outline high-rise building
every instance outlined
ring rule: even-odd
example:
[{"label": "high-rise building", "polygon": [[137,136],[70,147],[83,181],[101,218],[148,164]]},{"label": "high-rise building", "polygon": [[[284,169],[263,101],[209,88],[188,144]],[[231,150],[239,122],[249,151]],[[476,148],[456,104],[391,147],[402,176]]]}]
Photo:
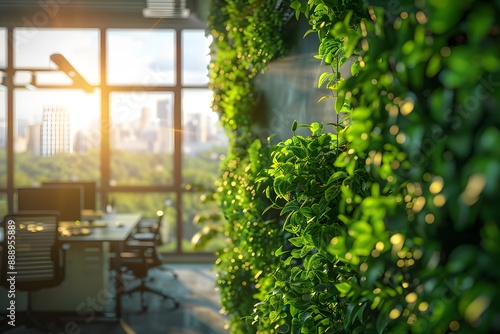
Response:
[{"label": "high-rise building", "polygon": [[157,117],[159,120],[160,129],[159,130],[159,152],[164,153],[172,153],[174,150],[174,122],[172,100],[170,99],[157,100]]},{"label": "high-rise building", "polygon": [[142,107],[141,111],[140,122],[140,128],[143,129],[149,129],[151,126],[151,112],[150,108],[146,107]]},{"label": "high-rise building", "polygon": [[99,124],[96,120],[89,128],[82,129],[76,132],[73,138],[73,152],[81,154],[87,152],[92,149],[99,148],[101,140],[101,132],[99,128]]},{"label": "high-rise building", "polygon": [[28,151],[33,152],[33,154],[37,156],[41,154],[41,124],[32,124],[27,127],[25,131],[26,136],[27,140],[27,147]]},{"label": "high-rise building", "polygon": [[29,125],[29,123],[28,119],[22,118],[18,118],[17,121],[17,135],[19,136],[26,137],[26,131]]},{"label": "high-rise building", "polygon": [[70,124],[70,119],[68,111],[64,108],[60,107],[45,107],[43,111],[41,130],[41,144],[40,148],[42,157],[51,156],[59,153],[71,151]]}]

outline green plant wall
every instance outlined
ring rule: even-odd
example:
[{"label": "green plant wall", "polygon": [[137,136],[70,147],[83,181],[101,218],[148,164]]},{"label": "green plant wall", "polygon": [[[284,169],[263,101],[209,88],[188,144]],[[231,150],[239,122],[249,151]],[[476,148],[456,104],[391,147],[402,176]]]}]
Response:
[{"label": "green plant wall", "polygon": [[[277,271],[275,288],[262,309],[289,308],[293,319],[288,325],[276,323],[276,331],[299,333],[329,332],[362,333],[491,333],[500,331],[499,270],[494,264],[498,256],[500,214],[494,209],[499,197],[500,156],[495,144],[500,138],[498,109],[500,96],[499,4],[482,1],[401,1],[395,2],[363,1],[366,14],[358,26],[352,19],[357,15],[339,16],[337,22],[326,22],[339,5],[347,5],[346,1],[310,1],[306,4],[296,1],[291,6],[311,19],[313,31],[317,31],[322,45],[335,45],[331,52],[320,47],[318,57],[326,62],[357,54],[358,61],[352,68],[353,77],[342,80],[333,65],[332,73],[323,75],[319,81],[331,87],[336,98],[331,117],[339,128],[339,137],[347,143],[345,149],[332,148],[338,155],[333,164],[317,170],[317,176],[327,182],[308,177],[316,185],[315,198],[339,193],[338,204],[323,205],[309,198],[310,186],[296,187],[294,171],[300,170],[311,157],[306,149],[317,138],[295,138],[277,145],[276,157],[268,173],[273,178],[274,200],[285,200],[282,213],[287,214],[294,243],[302,249],[283,258],[279,268],[288,268],[290,259],[304,259],[291,267],[287,276]],[[327,247],[317,240],[329,226],[338,226],[329,235],[336,234]],[[348,111],[348,125],[342,130],[334,112]],[[261,322],[274,321],[273,317],[257,310],[256,315]],[[324,263],[316,259],[326,252],[334,257]],[[357,188],[341,179],[356,176]],[[342,181],[336,191],[332,181]],[[368,174],[359,179],[360,168]],[[338,214],[328,215],[336,207]],[[321,229],[314,228],[319,220]]]},{"label": "green plant wall", "polygon": [[217,252],[216,268],[218,273],[217,287],[221,295],[223,311],[229,315],[229,326],[231,333],[250,333],[255,331],[249,318],[255,303],[261,301],[274,284],[271,274],[279,260],[274,255],[277,246],[286,243],[278,212],[272,210],[262,213],[271,202],[264,196],[260,196],[254,181],[259,171],[270,165],[270,148],[260,143],[253,127],[256,111],[256,99],[252,81],[257,74],[266,71],[268,61],[285,54],[282,29],[287,7],[283,7],[283,1],[269,0],[242,1],[238,0],[212,0],[210,8],[209,31],[213,37],[212,50],[212,59],[209,70],[210,84],[214,96],[213,109],[219,113],[230,144],[227,156],[221,166],[221,177],[217,182],[214,196],[218,202],[224,215],[223,234],[226,246]]},{"label": "green plant wall", "polygon": [[[492,246],[498,238],[500,218],[493,204],[500,194],[497,187],[500,163],[498,152],[489,143],[496,141],[500,124],[498,112],[500,93],[496,85],[500,67],[498,17],[500,6],[486,1],[402,1],[395,5],[365,1],[371,19],[363,21],[358,39],[363,51],[358,75],[345,81],[339,89],[339,96],[351,96],[352,124],[344,132],[350,148],[335,162],[339,166],[348,166],[354,159],[365,160],[367,170],[374,179],[371,196],[364,198],[352,215],[340,216],[346,225],[346,234],[332,240],[330,251],[359,273],[364,280],[347,282],[338,288],[352,307],[345,326],[353,325],[354,314],[364,322],[356,327],[360,331],[414,333],[479,332],[488,333],[500,330],[497,281],[500,273],[493,265],[500,249]],[[354,244],[362,237],[371,248],[368,254],[358,251]],[[361,233],[352,227],[362,223],[365,227]]]},{"label": "green plant wall", "polygon": [[[500,214],[496,208],[500,194],[500,117],[498,112],[500,104],[500,2],[481,0],[350,1],[304,0],[290,4],[298,15],[306,15],[320,41],[317,60],[331,65],[331,72],[320,76],[318,85],[330,88],[333,98],[320,101],[332,105],[331,124],[301,125],[311,130],[310,137],[297,136],[269,148],[255,141],[250,152],[234,150],[224,172],[219,190],[228,223],[225,233],[229,246],[219,254],[218,267],[222,274],[219,286],[226,311],[231,315],[232,333],[500,333],[500,270],[497,264],[500,253]],[[355,57],[350,79],[338,77],[338,67],[349,57]],[[228,112],[228,129],[236,133],[248,128],[234,124],[247,124]],[[257,246],[251,243],[262,231],[272,236]],[[248,105],[237,98],[231,113],[248,109]],[[253,259],[245,252],[258,248],[260,259]],[[234,136],[235,142],[247,137]]]}]

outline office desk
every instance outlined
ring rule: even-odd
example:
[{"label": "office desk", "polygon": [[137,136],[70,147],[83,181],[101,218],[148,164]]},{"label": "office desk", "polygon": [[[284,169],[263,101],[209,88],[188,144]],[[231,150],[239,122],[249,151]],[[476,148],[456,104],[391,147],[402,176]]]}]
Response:
[{"label": "office desk", "polygon": [[[128,238],[139,221],[141,217],[140,214],[105,214],[101,220],[105,221],[108,225],[105,227],[93,227],[89,225],[91,232],[89,235],[74,235],[60,238],[61,241],[71,244],[79,242],[123,242]],[[120,226],[114,225],[120,222]]]},{"label": "office desk", "polygon": [[[109,261],[113,254],[110,250],[113,246],[117,251],[135,228],[141,217],[139,214],[112,214],[102,217],[107,223],[107,227],[90,227],[91,233],[87,235],[74,235],[60,238],[61,241],[69,245],[66,255],[65,279],[59,286],[40,290],[32,293],[32,307],[34,311],[53,311],[70,312],[84,319],[90,319],[97,314],[103,311],[108,304],[115,298],[115,310],[117,318],[121,316],[120,292],[121,284],[117,287],[111,286]],[[25,309],[24,303],[16,303],[19,310]],[[7,293],[3,289],[0,293],[2,301]],[[114,222],[120,222],[123,226],[116,226]],[[19,291],[15,299],[22,297]],[[120,276],[116,281],[120,284]]]}]

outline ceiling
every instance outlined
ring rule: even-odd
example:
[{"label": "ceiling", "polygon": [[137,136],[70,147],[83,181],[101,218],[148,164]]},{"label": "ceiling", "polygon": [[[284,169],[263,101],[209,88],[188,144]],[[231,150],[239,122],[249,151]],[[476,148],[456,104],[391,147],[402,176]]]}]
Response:
[{"label": "ceiling", "polygon": [[[207,23],[209,0],[204,0],[0,0],[0,26],[9,27],[29,26],[40,27],[150,27],[187,28],[205,28]],[[161,4],[171,6],[184,4],[191,14],[186,18],[161,18],[155,17],[146,19],[143,15],[143,10],[148,7],[149,2],[149,6]]]}]

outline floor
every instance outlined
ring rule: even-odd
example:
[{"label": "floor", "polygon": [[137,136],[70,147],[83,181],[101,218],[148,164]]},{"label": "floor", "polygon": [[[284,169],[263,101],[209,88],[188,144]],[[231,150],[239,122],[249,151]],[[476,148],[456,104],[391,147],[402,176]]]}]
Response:
[{"label": "floor", "polygon": [[[45,315],[36,319],[48,324],[51,334],[88,334],[92,333],[121,334],[222,334],[229,333],[225,327],[227,318],[219,313],[220,307],[220,297],[215,288],[215,273],[212,265],[176,265],[169,266],[177,274],[177,280],[173,277],[171,272],[155,269],[152,275],[154,279],[147,284],[158,288],[179,300],[179,306],[176,310],[172,301],[153,294],[146,293],[145,300],[148,306],[147,311],[142,311],[139,294],[135,293],[130,296],[122,296],[123,314],[121,321],[98,318],[91,319],[90,313],[81,318],[69,315],[59,316],[55,321],[53,315]],[[18,326],[12,328],[0,327],[0,332],[12,334],[27,334],[48,333],[34,328],[29,328]],[[113,302],[111,301],[105,306],[111,308]],[[127,281],[127,283],[133,285],[135,281]]]}]

